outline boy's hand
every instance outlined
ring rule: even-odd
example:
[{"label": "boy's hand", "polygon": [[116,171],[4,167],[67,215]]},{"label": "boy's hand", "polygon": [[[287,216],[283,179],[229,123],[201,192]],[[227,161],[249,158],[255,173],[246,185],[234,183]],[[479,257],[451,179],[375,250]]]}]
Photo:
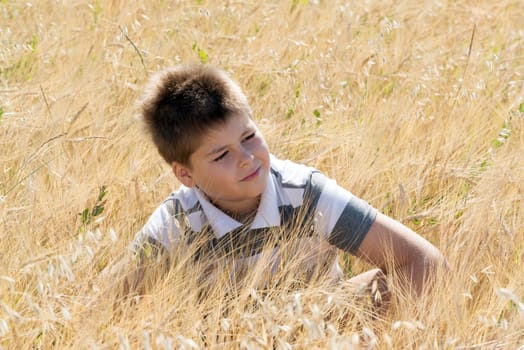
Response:
[{"label": "boy's hand", "polygon": [[380,213],[379,214],[357,251],[356,256],[360,257],[387,272],[393,269],[400,278],[404,291],[411,295],[418,296],[426,288],[433,283],[435,270],[440,267],[448,268],[447,262],[437,248],[422,237],[404,225]]},{"label": "boy's hand", "polygon": [[387,279],[381,269],[376,268],[357,275],[347,281],[347,285],[349,285],[351,293],[356,295],[363,294],[369,296],[374,311],[373,316],[379,318],[383,317],[386,313],[389,307],[391,294],[388,285]]}]

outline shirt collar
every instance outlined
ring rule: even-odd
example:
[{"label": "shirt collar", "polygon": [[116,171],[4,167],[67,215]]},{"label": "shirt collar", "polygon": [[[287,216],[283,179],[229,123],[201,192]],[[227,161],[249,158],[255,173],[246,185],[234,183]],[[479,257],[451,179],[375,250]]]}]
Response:
[{"label": "shirt collar", "polygon": [[[272,174],[268,174],[266,186],[261,198],[255,217],[250,227],[252,229],[276,226],[280,225],[280,214],[278,208],[277,195],[275,185]],[[220,238],[229,232],[244,225],[234,219],[212,204],[207,198],[205,194],[195,187],[194,189],[203,211],[210,225],[218,238]]]},{"label": "shirt collar", "polygon": [[266,186],[261,198],[258,210],[256,215],[251,225],[251,229],[279,226],[280,224],[280,213],[278,207],[277,193],[273,176],[270,171],[268,175]]},{"label": "shirt collar", "polygon": [[210,203],[205,194],[195,187],[195,192],[200,203],[205,216],[213,230],[218,238],[220,238],[229,232],[243,225],[229,216],[222,211],[211,203]]}]

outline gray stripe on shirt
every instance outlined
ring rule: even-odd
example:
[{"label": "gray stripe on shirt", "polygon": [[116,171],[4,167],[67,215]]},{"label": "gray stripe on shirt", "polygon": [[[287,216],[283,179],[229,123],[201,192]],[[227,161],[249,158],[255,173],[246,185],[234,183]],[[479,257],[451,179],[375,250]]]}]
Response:
[{"label": "gray stripe on shirt", "polygon": [[357,250],[375,220],[377,213],[376,209],[372,208],[368,203],[363,200],[353,196],[350,202],[347,203],[327,240],[332,244],[343,250],[354,254]]}]

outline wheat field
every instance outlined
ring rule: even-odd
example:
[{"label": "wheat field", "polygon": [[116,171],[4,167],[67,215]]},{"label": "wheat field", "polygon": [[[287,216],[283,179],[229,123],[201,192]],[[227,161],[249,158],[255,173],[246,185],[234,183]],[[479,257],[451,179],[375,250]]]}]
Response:
[{"label": "wheat field", "polygon": [[[524,18],[524,3],[516,0],[487,1],[325,1],[321,0],[245,1],[2,0],[0,8],[0,349],[314,349],[524,349]],[[381,211],[406,224],[437,246],[447,258],[452,272],[439,275],[434,288],[415,302],[398,294],[388,313],[377,320],[341,291],[317,282],[292,291],[284,288],[260,291],[247,282],[232,295],[221,278],[204,298],[197,294],[199,282],[185,265],[171,266],[144,296],[127,299],[116,298],[112,282],[100,272],[117,264],[152,211],[178,184],[142,129],[136,105],[150,74],[165,67],[188,62],[208,63],[225,69],[244,90],[273,154],[318,168]],[[366,270],[365,264],[341,255],[348,274]],[[292,264],[283,277],[293,275]]]}]

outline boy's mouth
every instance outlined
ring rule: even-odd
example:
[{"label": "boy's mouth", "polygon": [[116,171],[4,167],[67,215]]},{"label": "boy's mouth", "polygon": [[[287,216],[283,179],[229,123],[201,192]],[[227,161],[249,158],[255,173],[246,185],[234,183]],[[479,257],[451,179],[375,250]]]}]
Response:
[{"label": "boy's mouth", "polygon": [[261,166],[259,166],[252,172],[241,180],[242,181],[249,181],[255,178],[259,175]]}]

